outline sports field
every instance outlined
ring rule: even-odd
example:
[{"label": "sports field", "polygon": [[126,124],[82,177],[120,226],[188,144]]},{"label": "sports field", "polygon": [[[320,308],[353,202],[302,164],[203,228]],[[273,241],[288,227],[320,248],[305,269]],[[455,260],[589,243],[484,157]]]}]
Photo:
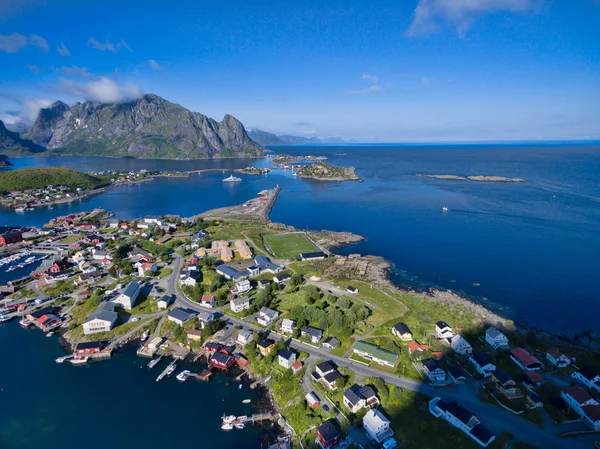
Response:
[{"label": "sports field", "polygon": [[302,234],[280,234],[276,235],[266,235],[264,238],[277,258],[295,259],[299,254],[303,253],[320,251],[319,249]]}]

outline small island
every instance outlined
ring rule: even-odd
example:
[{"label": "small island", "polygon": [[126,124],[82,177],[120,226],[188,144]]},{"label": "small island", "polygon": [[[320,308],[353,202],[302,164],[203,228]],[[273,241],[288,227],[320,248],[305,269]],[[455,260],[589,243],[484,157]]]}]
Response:
[{"label": "small island", "polygon": [[349,180],[356,181],[361,179],[356,175],[354,167],[336,167],[324,162],[317,162],[312,164],[301,167],[295,174],[296,177],[308,178],[327,181],[345,181]]},{"label": "small island", "polygon": [[273,169],[269,168],[247,167],[242,169],[238,169],[235,171],[250,175],[258,175],[267,174]]},{"label": "small island", "polygon": [[464,181],[487,182],[498,182],[515,183],[519,183],[526,182],[526,180],[519,178],[512,178],[500,176],[485,176],[481,175],[469,176],[466,177],[457,175],[447,174],[417,174],[414,176],[429,178],[439,179],[443,180]]},{"label": "small island", "polygon": [[272,157],[272,162],[277,165],[284,168],[292,166],[300,162],[314,162],[327,160],[327,157],[323,156],[303,155],[297,155],[295,156],[287,154],[277,154]]}]

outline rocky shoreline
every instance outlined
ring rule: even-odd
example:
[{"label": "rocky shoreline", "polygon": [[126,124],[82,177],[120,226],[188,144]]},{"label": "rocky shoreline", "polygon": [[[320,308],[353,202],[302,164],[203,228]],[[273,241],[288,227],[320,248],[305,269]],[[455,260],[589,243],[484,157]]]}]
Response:
[{"label": "rocky shoreline", "polygon": [[321,181],[361,181],[355,171],[355,167],[338,167],[322,162],[317,162],[312,164],[301,167],[295,174],[296,177],[313,179]]}]

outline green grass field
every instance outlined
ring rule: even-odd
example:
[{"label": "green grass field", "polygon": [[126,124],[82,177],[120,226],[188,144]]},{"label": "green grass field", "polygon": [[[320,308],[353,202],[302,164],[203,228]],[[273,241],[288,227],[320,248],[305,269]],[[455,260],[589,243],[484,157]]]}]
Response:
[{"label": "green grass field", "polygon": [[269,235],[264,237],[264,238],[277,258],[282,258],[292,259],[303,253],[320,251],[319,249],[302,234],[279,234],[275,235]]}]

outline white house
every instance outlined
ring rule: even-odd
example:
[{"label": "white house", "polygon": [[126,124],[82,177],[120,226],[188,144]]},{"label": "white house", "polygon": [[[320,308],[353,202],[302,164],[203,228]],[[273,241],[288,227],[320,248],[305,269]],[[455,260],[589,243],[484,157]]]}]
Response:
[{"label": "white house", "polygon": [[431,414],[437,418],[443,419],[466,434],[476,442],[483,447],[487,447],[494,441],[496,437],[491,431],[481,424],[478,418],[465,408],[454,401],[448,402],[438,397],[436,397],[429,402],[429,410]]},{"label": "white house", "polygon": [[256,321],[263,326],[267,326],[273,323],[279,316],[279,312],[272,309],[266,307],[262,307],[259,312],[258,316],[256,317]]},{"label": "white house", "polygon": [[451,339],[455,334],[452,329],[446,322],[442,321],[438,321],[435,327],[436,337],[441,339],[445,339],[447,338]]},{"label": "white house", "polygon": [[250,299],[247,297],[240,297],[242,298],[232,299],[230,302],[230,308],[232,311],[237,313],[242,311],[245,310],[249,309],[250,305]]},{"label": "white house", "polygon": [[244,346],[249,343],[252,338],[253,334],[251,330],[244,329],[239,332],[237,337],[236,342],[237,343],[243,346]]},{"label": "white house", "polygon": [[252,288],[249,280],[244,280],[236,282],[235,287],[236,285],[236,291],[239,293],[244,293],[250,291]]},{"label": "white house", "polygon": [[100,332],[106,332],[111,330],[116,323],[118,316],[116,312],[114,312],[114,304],[110,302],[102,302],[95,313],[88,318],[86,322],[84,322],[82,326],[84,335],[87,335]]},{"label": "white house", "polygon": [[572,378],[586,386],[599,392],[600,392],[600,376],[592,368],[588,366],[584,366],[579,370],[574,372],[571,376]]},{"label": "white house", "polygon": [[446,373],[434,359],[427,359],[422,361],[422,367],[425,374],[433,383],[442,382],[446,380]]},{"label": "white house", "polygon": [[454,351],[458,354],[464,355],[472,353],[472,347],[461,335],[455,334],[450,340],[450,345]]},{"label": "white house", "polygon": [[311,326],[304,326],[301,330],[301,336],[304,337],[309,338],[309,339],[313,344],[317,344],[321,340],[323,332],[321,329],[318,329]]},{"label": "white house", "polygon": [[191,286],[195,286],[197,282],[196,277],[197,279],[197,272],[194,270],[189,269],[184,271],[180,274],[180,281],[182,285]]},{"label": "white house", "polygon": [[132,280],[125,288],[113,301],[122,305],[124,309],[129,310],[134,307],[137,300],[139,296],[140,290],[140,284]]},{"label": "white house", "polygon": [[378,443],[381,443],[388,438],[393,436],[393,431],[390,427],[390,422],[378,409],[370,409],[363,418],[363,427],[369,437],[370,438]]},{"label": "white house", "polygon": [[281,323],[280,331],[283,333],[292,333],[294,328],[295,328],[295,323],[293,320],[287,319],[283,319]]},{"label": "white house", "polygon": [[469,358],[469,362],[473,365],[476,371],[481,374],[485,378],[490,377],[495,370],[496,370],[496,366],[492,363],[487,355],[482,353],[476,354],[471,354]]},{"label": "white house", "polygon": [[204,307],[211,308],[215,307],[216,302],[215,297],[212,295],[208,294],[204,294],[201,299],[200,305]]},{"label": "white house", "polygon": [[499,330],[492,326],[492,327],[488,328],[485,335],[485,341],[494,349],[500,348],[504,348],[508,347],[508,338]]},{"label": "white house", "polygon": [[108,260],[112,260],[112,256],[111,255],[108,251],[100,250],[95,250],[93,254],[93,259],[96,260],[102,260],[106,259]]},{"label": "white house", "polygon": [[168,295],[164,295],[159,299],[157,301],[157,305],[159,309],[167,309],[169,305],[173,302],[173,297]]},{"label": "white house", "polygon": [[296,354],[286,349],[283,349],[279,352],[278,357],[278,361],[279,365],[287,369],[291,368],[292,366],[296,361]]},{"label": "white house", "polygon": [[570,365],[574,360],[571,356],[562,353],[557,347],[552,347],[547,350],[546,359],[556,368],[564,368]]},{"label": "white house", "polygon": [[328,374],[336,370],[335,369],[329,362],[323,362],[316,365],[316,373],[317,373],[319,377],[323,377]]},{"label": "white house", "polygon": [[365,386],[361,387],[355,384],[343,392],[343,403],[352,413],[356,413],[363,408],[372,408],[378,405],[380,402],[373,389],[371,386]]},{"label": "white house", "polygon": [[577,414],[583,418],[586,423],[595,430],[600,430],[600,404],[585,391],[578,386],[564,388],[561,393],[561,396],[568,406],[574,410]]}]

